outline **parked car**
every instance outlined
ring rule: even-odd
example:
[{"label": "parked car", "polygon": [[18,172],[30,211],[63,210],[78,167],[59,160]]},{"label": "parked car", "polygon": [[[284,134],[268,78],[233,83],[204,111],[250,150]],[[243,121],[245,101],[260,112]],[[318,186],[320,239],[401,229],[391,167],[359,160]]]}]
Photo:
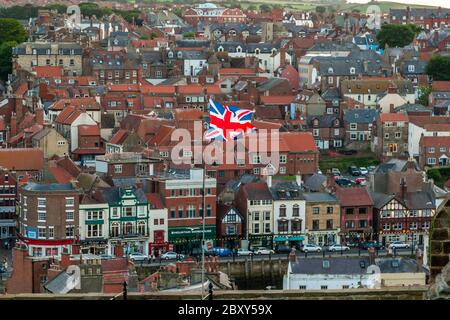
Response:
[{"label": "parked car", "polygon": [[364,186],[367,184],[367,180],[365,178],[359,177],[355,179],[355,183],[359,185]]},{"label": "parked car", "polygon": [[334,244],[328,247],[328,251],[334,252],[339,251],[350,251],[350,247],[349,247],[345,245],[339,244]]},{"label": "parked car", "polygon": [[103,255],[100,255],[100,259],[105,260],[109,260],[114,258],[114,256],[105,254],[101,254]]},{"label": "parked car", "polygon": [[253,255],[253,251],[246,249],[241,249],[243,248],[239,249],[238,248],[237,255],[240,256],[251,256]]},{"label": "parked car", "polygon": [[336,184],[340,185],[338,186],[343,186],[347,187],[348,186],[352,186],[353,182],[350,180],[346,178],[340,178],[335,180]]},{"label": "parked car", "polygon": [[337,175],[335,174],[340,175],[341,175],[341,173],[339,169],[337,168],[332,168],[331,170],[332,174]]},{"label": "parked car", "polygon": [[353,155],[357,153],[357,150],[349,149],[347,150],[341,150],[337,151],[341,154],[348,155]]},{"label": "parked car", "polygon": [[233,251],[227,248],[217,247],[216,247],[211,250],[213,254],[213,255],[221,257],[225,257],[232,256]]},{"label": "parked car", "polygon": [[390,243],[389,248],[396,249],[410,248],[410,244],[400,241],[394,241]]},{"label": "parked car", "polygon": [[366,250],[370,248],[381,249],[383,248],[382,244],[378,242],[374,241],[365,241],[360,244],[360,248]]},{"label": "parked car", "polygon": [[369,172],[367,168],[365,167],[361,167],[359,168],[361,175],[367,175]]},{"label": "parked car", "polygon": [[129,255],[129,259],[134,262],[135,261],[143,261],[148,260],[148,256],[138,252],[134,252],[136,253],[130,253]]},{"label": "parked car", "polygon": [[354,166],[350,166],[349,169],[349,173],[353,176],[360,176],[361,174],[360,169],[359,171],[358,167]]},{"label": "parked car", "polygon": [[172,259],[176,259],[180,260],[184,259],[184,255],[176,253],[177,252],[170,251],[161,255],[161,259],[167,260]]},{"label": "parked car", "polygon": [[321,252],[322,250],[322,248],[321,247],[314,244],[305,244],[302,248],[301,250],[304,252]]},{"label": "parked car", "polygon": [[264,255],[273,254],[275,253],[274,250],[269,249],[264,247],[258,247],[254,252],[255,254],[260,255]]},{"label": "parked car", "polygon": [[369,172],[373,172],[376,168],[376,166],[368,166],[368,170]]},{"label": "parked car", "polygon": [[286,245],[277,245],[275,249],[275,252],[278,253],[289,253],[293,250],[292,249],[290,246]]}]

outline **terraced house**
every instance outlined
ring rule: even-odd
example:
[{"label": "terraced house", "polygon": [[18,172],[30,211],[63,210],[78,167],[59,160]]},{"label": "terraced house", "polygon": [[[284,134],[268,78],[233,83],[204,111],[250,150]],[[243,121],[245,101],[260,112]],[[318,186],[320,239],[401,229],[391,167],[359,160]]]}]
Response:
[{"label": "terraced house", "polygon": [[[149,227],[148,201],[143,190],[133,187],[114,187],[110,188],[99,189],[99,193],[95,194],[95,198],[102,203],[106,203],[108,207],[107,214],[103,223],[104,225],[106,218],[108,223],[107,233],[108,239],[108,254],[115,255],[120,255],[119,247],[123,248],[125,254],[137,252],[148,254],[149,234]],[[98,209],[96,215],[95,210],[85,210],[87,211],[85,223],[90,224],[97,225],[97,230],[107,230],[100,225],[102,225]],[[90,228],[95,231],[94,227],[87,227],[88,234]],[[92,217],[89,216],[89,211],[91,211]],[[87,222],[90,220],[94,220],[94,222]],[[93,232],[91,236],[96,235]]]}]

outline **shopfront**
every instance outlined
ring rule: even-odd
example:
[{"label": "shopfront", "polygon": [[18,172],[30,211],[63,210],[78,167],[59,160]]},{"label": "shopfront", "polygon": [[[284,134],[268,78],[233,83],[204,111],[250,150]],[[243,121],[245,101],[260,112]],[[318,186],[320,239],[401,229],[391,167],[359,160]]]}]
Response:
[{"label": "shopfront", "polygon": [[159,255],[166,253],[164,252],[172,251],[173,247],[173,244],[172,246],[166,241],[165,240],[165,233],[167,233],[163,230],[155,230],[153,233],[153,242],[150,242],[148,248],[149,255],[153,255],[155,257],[159,257]]},{"label": "shopfront", "polygon": [[143,238],[127,239],[113,239],[109,241],[108,249],[109,249],[108,254],[116,256],[120,255],[121,250],[123,250],[123,255],[127,255],[133,253],[141,253],[145,255],[149,254],[148,248],[149,241],[147,237]]},{"label": "shopfront", "polygon": [[286,245],[290,247],[302,248],[301,247],[305,239],[305,237],[304,236],[296,235],[279,235],[274,237],[274,245]]},{"label": "shopfront", "polygon": [[81,253],[84,254],[89,254],[100,255],[107,254],[107,240],[105,239],[90,239],[88,240],[82,240],[80,241],[80,245]]},{"label": "shopfront", "polygon": [[340,238],[338,235],[338,231],[310,231],[308,235],[308,243],[317,244],[315,245],[322,246],[326,246],[334,244],[339,244],[340,242]]},{"label": "shopfront", "polygon": [[[203,232],[203,226],[196,226],[194,227],[169,227],[168,232],[168,237],[169,243],[174,244],[174,251],[179,252],[177,253],[191,254],[197,249],[201,247],[201,243]],[[213,240],[213,243],[215,243],[216,237],[216,225],[205,225],[205,240]]]}]

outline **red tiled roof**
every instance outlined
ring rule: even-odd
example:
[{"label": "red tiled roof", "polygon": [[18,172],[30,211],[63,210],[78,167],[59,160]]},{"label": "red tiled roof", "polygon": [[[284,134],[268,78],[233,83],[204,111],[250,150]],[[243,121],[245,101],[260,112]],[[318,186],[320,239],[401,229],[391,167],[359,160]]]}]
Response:
[{"label": "red tiled roof", "polygon": [[77,148],[73,151],[71,152],[74,154],[80,154],[78,155],[87,154],[92,154],[101,155],[105,154],[105,150],[103,148],[99,147],[95,148]]},{"label": "red tiled roof", "polygon": [[192,84],[190,85],[183,85],[178,87],[178,93],[183,94],[202,94],[203,92],[204,87],[201,85]]},{"label": "red tiled roof", "polygon": [[280,105],[284,105],[289,104],[293,102],[295,98],[295,96],[284,96],[286,95],[281,96],[275,95],[277,96],[261,96],[260,101],[261,99],[261,104]]},{"label": "red tiled roof", "polygon": [[450,91],[450,81],[433,81],[432,86],[433,91],[441,91],[443,92]]},{"label": "red tiled roof", "polygon": [[440,124],[442,123],[433,123],[431,124],[425,124],[423,128],[427,131],[446,131],[450,132],[450,123]]},{"label": "red tiled roof", "polygon": [[336,187],[336,196],[340,201],[341,206],[349,207],[356,206],[369,206],[373,205],[373,201],[371,197],[366,188],[362,187],[358,187],[346,188]]},{"label": "red tiled roof", "polygon": [[382,123],[387,122],[408,122],[408,115],[400,113],[381,113],[380,116],[380,120]]},{"label": "red tiled roof", "polygon": [[100,106],[96,100],[92,97],[85,98],[83,97],[84,98],[63,99],[59,100],[53,104],[54,105],[50,108],[53,110],[62,110],[66,108],[66,104],[68,106],[74,106],[78,108],[84,107],[87,110],[99,110]]},{"label": "red tiled roof", "polygon": [[39,171],[43,169],[44,163],[44,155],[42,149],[32,148],[17,148],[13,149],[0,149],[0,166],[6,168],[10,170],[25,171]]},{"label": "red tiled roof", "polygon": [[141,93],[146,94],[150,93],[163,94],[168,94],[173,95],[175,92],[175,86],[169,85],[142,85],[140,88]]},{"label": "red tiled roof", "polygon": [[123,129],[119,129],[113,136],[110,140],[109,143],[118,145],[122,143],[126,138],[128,135],[128,131]]},{"label": "red tiled roof", "polygon": [[219,74],[223,75],[230,74],[249,75],[257,74],[256,73],[253,69],[249,68],[223,68],[219,70]]},{"label": "red tiled roof", "polygon": [[69,106],[59,113],[55,120],[55,122],[63,124],[69,125],[82,113],[73,106]]},{"label": "red tiled roof", "polygon": [[136,92],[140,90],[140,88],[138,84],[110,84],[112,85],[108,85],[108,91],[120,91],[118,92],[124,91],[129,92],[127,91],[132,91]]},{"label": "red tiled roof", "polygon": [[314,141],[313,135],[309,132],[281,132],[280,135],[280,152],[281,150],[281,141],[285,143],[285,144],[289,149],[285,151],[296,152],[308,152],[312,151],[317,152],[317,147]]},{"label": "red tiled roof", "polygon": [[222,93],[220,88],[219,85],[205,85],[207,94],[220,94]]},{"label": "red tiled roof", "polygon": [[100,130],[98,126],[96,125],[80,125],[79,127],[78,125],[79,135],[82,136],[99,136],[100,134]]},{"label": "red tiled roof", "polygon": [[58,78],[62,76],[63,72],[63,68],[60,66],[37,66],[33,68],[36,73],[37,78]]},{"label": "red tiled roof", "polygon": [[56,166],[52,167],[48,167],[50,172],[58,183],[69,183],[76,178],[72,176],[67,172],[67,171],[60,167]]},{"label": "red tiled roof", "polygon": [[426,147],[429,146],[441,147],[446,147],[446,148],[450,147],[450,136],[423,136],[421,139],[421,145]]},{"label": "red tiled roof", "polygon": [[448,117],[438,116],[428,116],[430,115],[423,116],[409,115],[408,118],[410,123],[412,123],[418,126],[423,128],[425,125],[430,124],[445,124],[449,123],[449,121]]}]

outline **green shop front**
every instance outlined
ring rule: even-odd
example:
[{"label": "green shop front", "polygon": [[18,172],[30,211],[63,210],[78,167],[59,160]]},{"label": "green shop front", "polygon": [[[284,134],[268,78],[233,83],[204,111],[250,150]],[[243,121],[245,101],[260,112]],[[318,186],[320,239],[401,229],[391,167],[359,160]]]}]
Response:
[{"label": "green shop front", "polygon": [[299,248],[302,246],[303,242],[305,239],[305,237],[300,235],[276,235],[274,238],[274,242],[275,246],[278,245],[287,245],[291,247],[295,247]]},{"label": "green shop front", "polygon": [[[192,254],[199,250],[201,247],[201,243],[203,231],[203,226],[184,226],[182,227],[168,227],[168,240],[170,244],[173,244],[174,251],[179,253]],[[216,225],[205,225],[205,240],[211,240],[215,246],[216,240]]]}]

